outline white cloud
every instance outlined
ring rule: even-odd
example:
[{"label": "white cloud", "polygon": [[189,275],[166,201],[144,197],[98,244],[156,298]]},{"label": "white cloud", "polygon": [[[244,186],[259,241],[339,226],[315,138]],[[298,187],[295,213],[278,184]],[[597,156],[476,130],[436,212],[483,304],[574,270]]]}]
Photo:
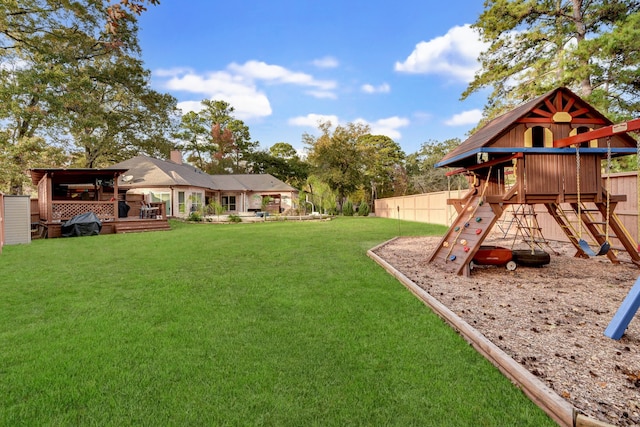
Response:
[{"label": "white cloud", "polygon": [[329,91],[313,90],[309,90],[311,91],[306,91],[305,93],[315,98],[322,99],[337,99],[337,95],[333,92]]},{"label": "white cloud", "polygon": [[[372,135],[385,135],[395,140],[400,139],[402,135],[398,129],[409,125],[411,120],[396,116],[380,119],[372,122],[361,118],[354,119],[352,123],[367,125],[370,129]],[[289,119],[287,124],[294,126],[312,127],[317,129],[319,123],[330,121],[332,129],[341,124],[338,117],[334,115],[324,115],[311,113],[305,116],[300,116]]]},{"label": "white cloud", "polygon": [[487,48],[488,44],[482,42],[478,33],[467,24],[453,27],[444,36],[440,36],[426,42],[422,41],[418,43],[413,51],[404,62],[396,62],[395,70],[400,72],[424,74],[436,74],[454,77],[455,79],[470,82],[473,78],[480,65],[477,59],[480,53]]},{"label": "white cloud", "polygon": [[[271,115],[272,110],[267,96],[252,83],[227,72],[222,71],[203,75],[198,75],[191,72],[183,75],[175,75],[165,82],[165,87],[171,90],[181,91],[204,95],[204,97],[215,100],[224,100],[235,108],[235,115],[242,120]],[[195,101],[185,101],[178,106],[185,111],[199,111],[200,107],[194,107]]]},{"label": "white cloud", "polygon": [[386,83],[384,83],[376,87],[370,84],[365,84],[361,86],[361,90],[366,93],[370,94],[379,93],[389,93],[390,91],[390,86]]},{"label": "white cloud", "polygon": [[333,57],[329,56],[327,56],[322,58],[316,59],[312,62],[313,65],[319,68],[335,68],[339,66],[339,64],[338,60]]},{"label": "white cloud", "polygon": [[184,101],[182,102],[178,102],[177,104],[177,108],[181,110],[183,114],[185,114],[192,111],[197,113],[201,111],[203,107],[202,103],[199,101]]},{"label": "white cloud", "polygon": [[451,126],[476,125],[482,118],[482,111],[479,109],[474,109],[466,111],[454,115],[443,123],[446,125]]},{"label": "white cloud", "polygon": [[154,75],[158,77],[172,77],[184,74],[192,73],[194,71],[190,68],[184,67],[175,67],[177,68],[163,69],[157,69],[154,71]]},{"label": "white cloud", "polygon": [[314,79],[311,75],[304,73],[291,71],[281,66],[268,64],[260,61],[248,61],[241,65],[233,63],[228,66],[229,70],[250,80],[262,80],[275,83],[286,84],[291,84],[303,86],[308,86],[325,90],[330,90],[336,88],[336,83],[332,81]]},{"label": "white cloud", "polygon": [[288,120],[288,124],[294,126],[310,127],[317,128],[319,123],[324,122],[330,122],[334,126],[339,125],[339,120],[337,116],[333,115],[326,115],[310,113],[305,116],[300,116],[292,118]]},{"label": "white cloud", "polygon": [[366,120],[361,118],[355,120],[354,122],[369,125],[372,135],[385,135],[394,140],[401,139],[402,135],[398,129],[409,125],[410,121],[408,119],[396,116],[385,118],[372,122]]},{"label": "white cloud", "polygon": [[[268,98],[264,91],[259,88],[259,83],[280,84],[286,84],[310,88],[305,94],[318,98],[336,99],[336,95],[333,91],[337,86],[336,81],[326,80],[318,80],[308,74],[289,70],[281,66],[269,64],[259,61],[248,61],[243,64],[232,63],[224,70],[202,74],[188,68],[160,69],[154,72],[154,76],[164,80],[162,84],[166,89],[202,95],[203,98],[226,101],[234,107],[236,116],[243,120],[268,116],[272,114],[271,106]],[[180,104],[188,111],[197,111],[196,101],[185,101]]]}]

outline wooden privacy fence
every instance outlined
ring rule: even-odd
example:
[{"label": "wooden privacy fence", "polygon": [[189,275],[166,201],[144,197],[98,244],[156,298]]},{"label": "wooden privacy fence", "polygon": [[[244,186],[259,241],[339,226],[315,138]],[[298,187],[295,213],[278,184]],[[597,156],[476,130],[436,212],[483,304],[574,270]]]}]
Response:
[{"label": "wooden privacy fence", "polygon": [[[379,199],[375,201],[375,216],[398,219],[451,226],[457,215],[453,206],[447,205],[447,199],[463,198],[467,190],[457,190],[428,193],[416,195]],[[632,237],[638,241],[638,213],[637,172],[611,173],[611,195],[627,195],[627,201],[618,203],[615,212]],[[537,220],[545,239],[567,242],[567,237],[543,205],[535,205]],[[511,207],[505,211],[498,225],[505,229],[513,216]],[[603,187],[607,187],[606,175],[602,181]],[[516,229],[514,225],[509,229],[509,233],[514,233]]]},{"label": "wooden privacy fence", "polygon": [[4,237],[5,233],[4,216],[4,196],[1,192],[0,195],[0,254],[2,253],[2,249],[4,245],[5,238]]},{"label": "wooden privacy fence", "polygon": [[447,204],[447,199],[452,198],[461,198],[466,194],[467,190],[459,190],[455,191],[445,191],[406,196],[387,198],[375,200],[375,216],[435,224],[450,225],[453,220],[456,216],[456,211],[454,207]]}]

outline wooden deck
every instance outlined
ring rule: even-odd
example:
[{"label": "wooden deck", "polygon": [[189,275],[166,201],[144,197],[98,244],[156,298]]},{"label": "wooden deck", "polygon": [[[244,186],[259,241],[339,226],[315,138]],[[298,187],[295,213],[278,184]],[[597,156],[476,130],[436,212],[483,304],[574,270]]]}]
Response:
[{"label": "wooden deck", "polygon": [[[162,231],[171,230],[167,219],[142,219],[134,217],[129,217],[125,218],[120,218],[115,221],[103,221],[100,235],[109,234],[113,234],[137,232],[158,231]],[[57,238],[62,237],[61,233],[61,229],[63,222],[54,222],[48,223],[41,221],[38,225],[33,227],[32,238]]]}]

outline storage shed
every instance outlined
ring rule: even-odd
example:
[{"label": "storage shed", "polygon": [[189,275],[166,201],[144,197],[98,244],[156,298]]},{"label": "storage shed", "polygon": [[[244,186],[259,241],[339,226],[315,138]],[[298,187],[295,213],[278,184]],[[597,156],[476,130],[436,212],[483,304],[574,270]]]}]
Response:
[{"label": "storage shed", "polygon": [[4,245],[31,243],[30,204],[30,196],[4,195],[3,199],[4,215]]}]

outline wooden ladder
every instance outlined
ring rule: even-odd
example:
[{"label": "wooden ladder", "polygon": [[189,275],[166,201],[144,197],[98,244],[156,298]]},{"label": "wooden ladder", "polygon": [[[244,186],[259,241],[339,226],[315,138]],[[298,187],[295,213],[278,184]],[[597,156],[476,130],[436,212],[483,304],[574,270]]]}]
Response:
[{"label": "wooden ladder", "polygon": [[496,204],[486,203],[479,195],[475,194],[468,199],[453,223],[427,261],[436,265],[445,271],[459,275],[470,275],[469,264],[502,213],[502,207]]}]

